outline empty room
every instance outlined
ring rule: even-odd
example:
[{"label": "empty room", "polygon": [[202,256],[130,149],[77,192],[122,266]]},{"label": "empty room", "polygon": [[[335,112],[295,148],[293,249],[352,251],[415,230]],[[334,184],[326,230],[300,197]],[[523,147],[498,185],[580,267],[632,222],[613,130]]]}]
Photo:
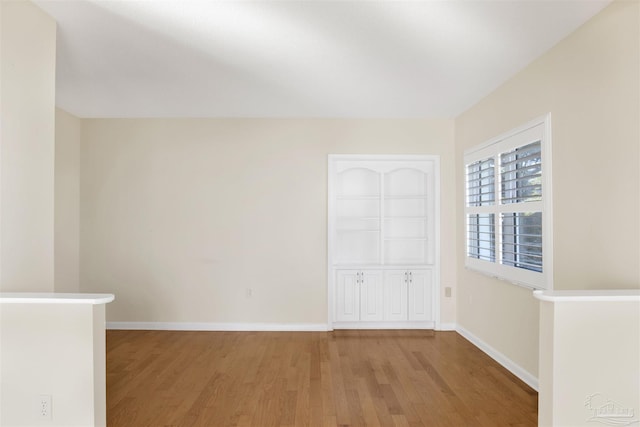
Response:
[{"label": "empty room", "polygon": [[226,426],[455,427],[638,425],[640,421],[640,3],[636,0],[375,1],[207,0],[0,0],[0,425],[86,427]]}]

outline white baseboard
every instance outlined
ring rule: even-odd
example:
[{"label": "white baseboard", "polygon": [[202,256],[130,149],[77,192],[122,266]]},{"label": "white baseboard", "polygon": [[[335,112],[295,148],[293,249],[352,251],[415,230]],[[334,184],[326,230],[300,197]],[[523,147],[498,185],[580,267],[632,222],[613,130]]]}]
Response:
[{"label": "white baseboard", "polygon": [[538,391],[538,378],[537,378],[503,354],[461,326],[457,325],[456,330],[457,332],[485,353],[528,385],[535,390]]},{"label": "white baseboard", "polygon": [[328,331],[328,326],[324,324],[300,323],[204,323],[182,322],[106,322],[106,329],[113,330],[162,330],[185,331]]},{"label": "white baseboard", "polygon": [[388,330],[399,329],[434,329],[435,322],[431,321],[408,321],[404,322],[400,321],[388,322],[373,322],[369,321],[357,322],[346,322],[342,321],[333,323],[333,330],[337,329],[374,330],[379,329],[383,330],[388,329]]},{"label": "white baseboard", "polygon": [[441,323],[437,326],[436,330],[439,331],[456,331],[456,329],[457,325],[454,323]]}]

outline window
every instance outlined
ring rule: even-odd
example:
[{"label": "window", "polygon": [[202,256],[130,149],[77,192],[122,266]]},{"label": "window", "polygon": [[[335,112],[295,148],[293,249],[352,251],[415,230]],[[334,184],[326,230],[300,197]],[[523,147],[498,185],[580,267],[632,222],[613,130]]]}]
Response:
[{"label": "window", "polygon": [[550,140],[550,119],[548,115],[465,152],[466,194],[466,266],[514,283],[538,289],[551,289],[552,273],[551,217]]}]

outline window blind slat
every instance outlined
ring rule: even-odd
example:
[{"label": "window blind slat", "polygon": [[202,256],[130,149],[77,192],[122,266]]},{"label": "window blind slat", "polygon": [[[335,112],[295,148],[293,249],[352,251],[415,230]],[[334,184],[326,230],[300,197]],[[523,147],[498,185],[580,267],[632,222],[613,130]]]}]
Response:
[{"label": "window blind slat", "polygon": [[[480,183],[479,185],[471,186],[467,186],[468,190],[471,190],[483,188],[488,188],[493,189],[494,185],[494,184],[493,180],[492,182],[485,184]],[[493,191],[492,189],[491,193]],[[488,191],[487,193],[489,193]]]},{"label": "window blind slat", "polygon": [[[519,182],[531,182],[541,178],[541,174],[535,174],[537,175],[525,176],[521,176],[514,178],[506,179],[502,179],[501,183],[503,187],[508,187],[512,184],[518,185]],[[537,183],[533,184],[528,184],[531,186],[540,186],[541,188],[541,183]],[[522,186],[518,186],[518,188],[522,188]]]},{"label": "window blind slat", "polygon": [[531,234],[519,233],[521,234],[504,232],[502,234],[507,237],[509,236],[528,237],[536,237],[538,238],[542,236],[539,234]]},{"label": "window blind slat", "polygon": [[538,265],[530,264],[522,262],[504,262],[501,264],[525,269],[534,271],[538,272],[542,272],[543,271],[542,266]]},{"label": "window blind slat", "polygon": [[541,152],[542,151],[538,150],[529,155],[522,157],[518,155],[518,152],[512,152],[508,154],[503,154],[501,164],[502,167],[508,167],[513,164],[525,162],[529,160],[534,159],[534,161],[529,164],[524,166],[530,166],[534,164],[541,164]]},{"label": "window blind slat", "polygon": [[503,248],[503,254],[508,254],[536,258],[542,259],[542,255],[540,255],[533,253],[521,251],[515,251],[517,252],[505,250]]}]

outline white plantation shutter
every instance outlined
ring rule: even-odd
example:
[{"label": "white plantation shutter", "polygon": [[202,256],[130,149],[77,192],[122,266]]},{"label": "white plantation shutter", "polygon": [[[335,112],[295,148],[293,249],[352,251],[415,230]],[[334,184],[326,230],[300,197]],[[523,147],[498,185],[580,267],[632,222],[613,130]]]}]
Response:
[{"label": "white plantation shutter", "polygon": [[501,196],[500,201],[504,204],[525,202],[542,200],[542,175],[541,142],[537,141],[526,146],[517,148],[509,152],[501,154],[500,158],[501,176]]},{"label": "white plantation shutter", "polygon": [[495,176],[494,159],[490,158],[475,162],[467,166],[467,202],[469,206],[482,206],[495,204]]},{"label": "white plantation shutter", "polygon": [[508,133],[479,147],[465,152],[466,209],[466,265],[473,269],[523,285],[540,289],[551,289],[551,223],[550,202],[551,198],[549,117],[547,116]]},{"label": "white plantation shutter", "polygon": [[505,213],[501,214],[502,231],[502,250],[501,263],[507,265],[539,272],[543,272],[542,245],[542,212],[528,212],[526,213]]},{"label": "white plantation shutter", "polygon": [[468,214],[468,233],[467,256],[479,259],[495,262],[495,223],[494,214]]}]

